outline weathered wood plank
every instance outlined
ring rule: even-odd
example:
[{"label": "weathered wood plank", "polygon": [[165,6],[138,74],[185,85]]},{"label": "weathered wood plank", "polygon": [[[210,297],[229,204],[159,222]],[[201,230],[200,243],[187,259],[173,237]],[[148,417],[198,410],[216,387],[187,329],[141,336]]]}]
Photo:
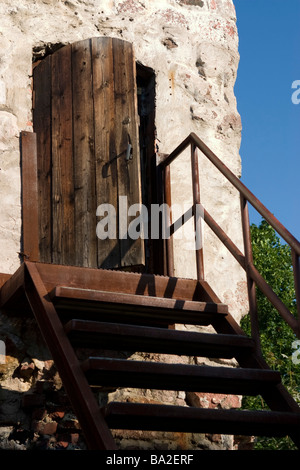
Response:
[{"label": "weathered wood plank", "polygon": [[34,261],[39,261],[39,228],[38,205],[38,186],[37,163],[37,153],[36,134],[31,132],[21,132],[21,139],[22,165],[22,210],[23,222],[22,226],[23,244],[23,255],[27,260]]},{"label": "weathered wood plank", "polygon": [[53,213],[52,218],[52,228],[53,232],[52,249],[52,258],[54,263],[69,264],[74,264],[75,257],[74,240],[74,215],[73,204],[74,198],[73,175],[72,148],[73,144],[72,139],[72,110],[71,67],[71,46],[66,46],[55,53],[52,58],[52,209]]},{"label": "weathered wood plank", "polygon": [[[141,203],[141,183],[138,129],[137,97],[136,80],[136,69],[132,44],[114,38],[113,46],[114,56],[115,90],[115,114],[116,118],[115,129],[115,135],[118,171],[118,195],[127,197],[127,202],[128,208],[135,204]],[[126,208],[119,207],[119,215],[122,221],[119,231],[121,256],[121,266],[143,265],[145,263],[144,242],[140,237],[135,240],[128,234],[127,228],[131,218],[127,218]],[[126,156],[128,145],[133,146],[129,160]]]},{"label": "weathered wood plank", "polygon": [[[95,155],[96,177],[96,189],[97,207],[101,204],[111,204],[116,212],[118,206],[117,163],[115,145],[115,118],[114,95],[114,78],[112,38],[94,38],[91,40],[92,50],[93,78],[94,108],[95,130]],[[107,235],[107,239],[99,238],[97,243],[98,259],[98,267],[105,268],[112,268],[120,266],[120,251],[118,239]],[[107,213],[101,213],[101,218],[97,219],[99,223],[103,216],[107,217]],[[107,232],[109,228],[107,225],[102,230]]]},{"label": "weathered wood plank", "polygon": [[52,227],[51,223],[52,219],[51,180],[51,166],[52,162],[51,151],[51,68],[52,56],[50,55],[42,61],[34,69],[33,75],[34,95],[33,118],[33,125],[37,138],[37,166],[39,182],[38,187],[39,225],[39,250],[40,260],[47,263],[51,262],[52,232]]},{"label": "weathered wood plank", "polygon": [[82,266],[97,267],[97,260],[96,251],[97,247],[96,232],[96,213],[95,178],[94,139],[93,90],[91,55],[90,44],[90,40],[84,40],[76,43],[72,45],[72,71],[73,93],[73,132],[74,144],[73,148],[74,170],[75,202],[75,248],[76,264]]},{"label": "weathered wood plank", "polygon": [[[41,213],[40,222],[42,262],[91,267],[115,268],[145,265],[144,241],[140,237],[136,240],[127,235],[127,208],[134,204],[141,203],[141,177],[138,135],[138,121],[136,83],[136,69],[132,45],[119,39],[103,38],[94,38],[63,47],[36,67],[35,74],[36,101],[35,126],[38,131],[39,155],[45,154],[45,161],[41,158],[38,169]],[[116,233],[103,240],[97,238],[96,228],[99,221],[96,211],[99,204],[111,204],[116,213]],[[120,240],[120,217],[124,218],[124,239]],[[124,207],[119,206],[119,195],[128,199]],[[132,154],[126,159],[127,144],[132,145]],[[132,214],[132,218],[139,216],[138,212]]]}]

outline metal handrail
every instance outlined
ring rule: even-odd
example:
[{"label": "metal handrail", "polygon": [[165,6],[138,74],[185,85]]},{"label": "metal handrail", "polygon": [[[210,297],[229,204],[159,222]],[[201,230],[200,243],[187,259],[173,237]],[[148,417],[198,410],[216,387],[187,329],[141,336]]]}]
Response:
[{"label": "metal handrail", "polygon": [[[204,220],[227,248],[247,273],[248,297],[252,331],[252,336],[256,343],[258,352],[260,349],[260,345],[255,287],[258,286],[299,338],[300,336],[300,243],[274,216],[232,172],[204,143],[195,133],[191,133],[171,154],[162,156],[158,162],[165,177],[165,202],[171,206],[170,175],[170,164],[186,149],[191,145],[191,157],[193,192],[193,210],[200,201],[200,196],[197,149],[201,151],[240,193],[241,203],[242,225],[245,255],[243,254],[204,208],[203,213]],[[295,317],[283,303],[256,268],[253,263],[248,206],[248,201],[277,232],[291,248],[293,264],[296,297],[298,312],[298,322]],[[202,249],[196,250],[197,274],[198,279],[204,279],[203,256]],[[173,260],[172,245],[170,241],[167,245],[168,259]],[[169,276],[174,271],[173,261],[169,265]],[[170,226],[175,228],[175,223]]]}]

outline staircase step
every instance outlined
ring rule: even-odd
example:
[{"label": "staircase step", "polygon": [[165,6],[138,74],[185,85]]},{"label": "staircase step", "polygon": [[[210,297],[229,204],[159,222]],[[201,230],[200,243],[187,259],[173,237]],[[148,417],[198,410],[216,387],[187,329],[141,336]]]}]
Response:
[{"label": "staircase step", "polygon": [[90,384],[96,386],[130,387],[137,388],[168,390],[178,390],[249,395],[256,395],[270,390],[271,387],[280,383],[280,373],[269,370],[252,369],[224,367],[217,367],[193,365],[160,363],[96,357],[91,357],[83,362],[81,366]]},{"label": "staircase step", "polygon": [[69,322],[65,325],[65,329],[72,343],[79,347],[83,347],[146,352],[217,358],[231,358],[242,355],[250,354],[254,349],[254,345],[253,340],[245,336],[233,335],[222,335],[182,331],[142,326],[98,322],[74,319]]},{"label": "staircase step", "polygon": [[200,325],[208,325],[218,321],[224,320],[224,316],[228,315],[228,306],[221,303],[205,302],[150,296],[137,295],[96,290],[76,288],[60,286],[56,286],[50,293],[50,298],[63,319],[68,320],[74,318],[74,313],[76,310],[76,318],[105,321],[116,321],[122,323],[128,323],[156,325],[159,324],[165,325],[177,323]]},{"label": "staircase step", "polygon": [[225,410],[165,405],[111,402],[106,407],[102,408],[102,412],[108,424],[111,429],[126,429],[173,432],[184,432],[243,435],[257,436],[261,435],[266,436],[284,436],[295,433],[300,435],[300,414],[268,411]]}]

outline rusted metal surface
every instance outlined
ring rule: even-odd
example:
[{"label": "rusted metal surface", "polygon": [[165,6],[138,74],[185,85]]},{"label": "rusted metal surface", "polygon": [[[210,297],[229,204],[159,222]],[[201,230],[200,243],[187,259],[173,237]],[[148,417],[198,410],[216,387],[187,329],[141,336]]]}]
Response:
[{"label": "rusted metal surface", "polygon": [[56,307],[60,312],[62,317],[67,319],[76,312],[86,319],[98,319],[101,321],[112,321],[124,323],[132,323],[148,325],[170,325],[174,323],[179,323],[205,325],[218,323],[222,318],[228,314],[228,305],[211,303],[163,298],[126,294],[118,292],[113,292],[94,291],[90,289],[80,289],[72,287],[65,287],[57,286],[49,295]]},{"label": "rusted metal surface", "polygon": [[1,273],[0,274],[0,288],[4,285],[7,280],[11,278],[12,275],[11,274]]},{"label": "rusted metal surface", "polygon": [[[242,253],[219,226],[204,208],[204,219],[205,221],[224,244],[239,263],[247,272],[250,277],[257,285],[264,294],[278,311],[282,317],[290,326],[297,335],[299,332],[296,318],[291,313],[276,294],[274,292],[255,267],[252,262],[246,263],[245,257]],[[251,295],[253,296],[253,291],[251,291]],[[254,303],[254,298],[252,300]]]},{"label": "rusted metal surface", "polygon": [[[169,220],[162,220],[163,226],[163,231],[167,229],[172,223],[172,209],[171,211],[172,204],[171,187],[171,183],[170,166],[167,166],[164,170],[164,199],[165,203],[169,209],[169,214],[166,214],[166,216]],[[167,272],[167,276],[174,277],[174,263],[173,240],[173,235],[171,234],[166,238]]]},{"label": "rusted metal surface", "polygon": [[25,289],[26,295],[40,329],[61,376],[66,390],[72,404],[84,429],[85,434],[91,450],[101,449],[105,450],[116,450],[116,445],[102,415],[97,402],[85,378],[74,350],[71,345],[66,335],[61,322],[53,305],[48,299],[48,293],[36,267],[33,263],[26,265],[25,280]]},{"label": "rusted metal surface", "polygon": [[292,248],[292,258],[293,266],[294,278],[295,290],[297,302],[298,325],[298,329],[300,333],[300,257]]},{"label": "rusted metal surface", "polygon": [[[203,426],[203,432],[216,432],[216,428],[240,434],[246,432],[252,422],[256,434],[289,434],[299,447],[299,407],[280,382],[280,375],[270,369],[260,354],[255,285],[262,291],[296,333],[300,331],[298,322],[262,277],[253,264],[247,201],[251,203],[292,247],[296,293],[298,301],[300,288],[299,242],[291,236],[252,194],[204,144],[195,134],[191,134],[167,157],[158,157],[160,175],[164,175],[164,202],[171,205],[170,163],[190,145],[193,188],[193,216],[200,199],[197,148],[202,151],[240,192],[245,255],[243,254],[205,209],[202,217],[247,273],[249,301],[252,321],[252,340],[246,337],[240,327],[204,280],[203,255],[201,249],[196,253],[198,280],[177,279],[174,275],[172,237],[166,242],[167,258],[167,277],[160,276],[38,263],[25,261],[15,274],[0,276],[4,283],[0,290],[0,307],[12,312],[19,310],[24,314],[26,305],[30,306],[58,369],[74,410],[78,417],[91,449],[117,450],[108,426],[118,422],[121,428],[124,415],[127,422],[146,429],[156,426],[163,431],[167,425],[178,432],[184,425],[189,433],[197,427],[196,415]],[[264,415],[267,419],[261,420],[261,414],[246,415],[229,412],[212,415],[211,410],[200,410],[197,415],[185,407],[172,407],[172,411],[153,406],[137,407],[112,405],[102,411],[98,406],[87,379],[94,384],[169,390],[199,390],[211,393],[229,393],[251,395],[260,394],[272,411],[289,412],[289,415],[279,413]],[[205,354],[209,357],[236,357],[240,368],[214,367],[201,367],[188,365],[102,358],[91,358],[80,366],[71,340],[80,341],[83,347],[95,346],[120,348],[177,354]],[[174,323],[212,324],[217,332],[213,340],[210,335],[169,330],[165,327]],[[164,329],[145,326],[150,320],[164,323]],[[136,326],[137,318],[142,318],[142,326]],[[278,422],[285,427],[284,431],[277,426]],[[171,234],[174,227],[171,219]],[[251,347],[256,341],[256,349]],[[125,324],[119,324],[122,318]]]},{"label": "rusted metal surface", "polygon": [[[24,291],[25,287],[24,274],[25,264],[23,263],[14,274],[9,277],[3,285],[0,290],[0,308],[13,308],[18,306],[19,299],[21,299],[21,306],[24,301]],[[22,306],[25,307],[25,305]],[[22,310],[23,314],[23,308]]]},{"label": "rusted metal surface", "polygon": [[200,367],[193,365],[160,363],[156,362],[136,361],[121,359],[115,359],[99,357],[91,357],[82,363],[82,369],[87,377],[91,385],[103,386],[101,385],[166,390],[205,391],[215,393],[256,395],[261,394],[280,382],[281,378],[279,373],[271,370],[254,369],[208,366]]},{"label": "rusted metal surface", "polygon": [[163,156],[160,163],[163,166],[167,166],[182,152],[191,144],[195,144],[202,152],[219,170],[233,185],[253,206],[270,224],[282,237],[295,251],[300,256],[300,243],[253,194],[231,171],[204,143],[195,133],[191,133],[174,151],[167,156]]},{"label": "rusted metal surface", "polygon": [[253,351],[253,341],[246,336],[225,334],[220,335],[185,331],[171,330],[160,328],[104,322],[73,319],[65,325],[65,330],[73,344],[77,346],[84,347],[87,343],[91,347],[99,348],[100,344],[102,349],[146,352],[192,356],[223,358],[232,358],[244,354],[248,354]]},{"label": "rusted metal surface", "polygon": [[202,300],[206,286],[203,283],[203,290],[199,288],[199,281],[191,279],[171,278],[168,277],[143,273],[137,273],[98,269],[88,268],[83,269],[79,267],[38,263],[37,267],[49,292],[57,286],[67,286],[85,289],[98,290],[111,292],[132,294],[143,296],[159,297],[180,300]]},{"label": "rusted metal surface", "polygon": [[[200,197],[199,171],[198,162],[198,155],[197,148],[194,144],[191,147],[191,163],[192,175],[193,197],[193,204],[195,209],[201,204]],[[199,238],[198,243],[200,243],[200,247],[196,248],[196,258],[197,274],[197,278],[203,280],[204,278],[204,265],[202,240],[201,225],[201,220],[200,215],[196,210],[196,214],[194,214],[194,225],[195,229],[196,239]]]},{"label": "rusted metal surface", "polygon": [[120,306],[129,305],[133,308],[134,304],[140,308],[144,307],[156,309],[169,309],[181,311],[193,311],[198,312],[211,311],[214,313],[219,313],[228,314],[228,306],[225,304],[219,304],[186,300],[182,301],[175,299],[166,298],[151,296],[144,296],[127,294],[111,291],[106,292],[101,290],[83,289],[65,286],[58,286],[49,294],[51,299],[69,299],[82,300],[92,302],[105,302],[109,304],[119,304]]},{"label": "rusted metal surface", "polygon": [[[191,146],[191,151],[192,159],[195,152],[196,146],[232,184],[240,193],[242,208],[242,224],[244,241],[245,255],[238,249],[232,241],[204,208],[204,220],[210,227],[231,253],[247,273],[248,293],[250,309],[252,310],[253,336],[259,348],[259,336],[256,312],[255,283],[278,311],[282,317],[290,326],[298,337],[300,337],[300,266],[299,262],[300,250],[300,243],[274,216],[254,195],[208,147],[204,143],[196,134],[192,133],[169,155],[162,155],[159,161],[159,165],[164,169],[168,167],[185,149]],[[246,206],[248,201],[260,214],[278,233],[289,245],[292,251],[298,316],[299,322],[291,313],[267,283],[255,267],[252,259],[249,221],[248,210]],[[196,195],[198,191],[197,183],[193,177],[193,191]]]},{"label": "rusted metal surface", "polygon": [[251,325],[251,334],[254,341],[255,341],[257,353],[261,354],[261,346],[257,307],[256,288],[254,281],[249,273],[248,266],[253,264],[253,259],[251,238],[250,229],[248,206],[247,200],[241,195],[241,214],[243,235],[244,241],[245,259],[247,278],[247,282],[249,305],[249,309]]},{"label": "rusted metal surface", "polygon": [[267,411],[229,410],[217,410],[189,407],[179,407],[171,405],[155,405],[113,402],[107,405],[104,409],[105,416],[111,427],[115,429],[137,429],[158,431],[157,430],[186,432],[222,434],[237,434],[253,436],[261,435],[264,436],[286,436],[285,430],[288,429],[292,432],[298,432],[300,427],[300,416],[290,413],[286,413],[280,412],[276,413]]},{"label": "rusted metal surface", "polygon": [[[59,371],[65,388],[91,449],[117,450],[109,430],[117,420],[123,429],[131,422],[134,430],[140,427],[146,429],[150,422],[158,431],[172,425],[176,432],[186,426],[186,432],[191,432],[197,424],[196,415],[187,407],[173,407],[167,410],[150,405],[132,410],[125,406],[123,410],[116,404],[111,404],[109,409],[100,410],[86,378],[97,384],[112,383],[117,387],[123,386],[159,389],[206,390],[210,392],[254,394],[260,393],[270,409],[285,412],[294,412],[293,416],[280,414],[285,434],[289,433],[296,444],[299,445],[299,437],[294,428],[300,416],[299,407],[280,382],[279,374],[271,370],[261,357],[257,356],[252,347],[253,343],[244,333],[229,314],[205,281],[183,280],[172,278],[173,287],[171,291],[166,288],[170,279],[158,276],[145,295],[135,292],[144,275],[121,272],[24,262],[20,267],[6,282],[0,290],[0,305],[9,314],[11,306],[14,315],[16,305],[22,306],[22,315],[27,299]],[[97,321],[90,322],[85,320],[92,304],[101,297],[118,309],[127,298],[129,310],[147,308],[151,305],[159,311],[165,302],[175,313],[177,308],[186,307],[185,314],[189,315],[189,307],[200,307],[198,319],[215,304],[215,316],[222,319],[215,335],[124,324],[99,322],[101,316],[97,310]],[[204,354],[210,357],[230,357],[233,353],[239,364],[240,368],[190,366],[192,365],[100,358],[92,358],[81,366],[75,353],[77,340],[82,348],[107,348],[116,350],[126,346],[126,350],[163,351],[167,354]],[[225,416],[218,414],[200,417],[204,432],[216,432],[219,426],[240,434],[249,423],[248,417],[228,410]],[[256,433],[264,435],[277,418],[277,414],[271,414],[259,424],[261,414],[256,414],[252,416],[257,425]],[[52,301],[60,297],[67,302],[65,308],[72,316],[72,321],[64,326],[61,312]],[[99,291],[103,287],[114,286],[115,292]],[[152,294],[159,292],[168,295],[162,299]],[[186,301],[176,299],[176,292],[182,297],[187,294]],[[193,297],[205,299],[210,303],[193,301]],[[121,413],[128,423],[121,423]],[[57,280],[65,282],[63,286],[57,285]],[[185,323],[186,319],[184,314],[180,320]],[[133,289],[134,294],[125,292]],[[127,287],[132,281],[134,286]],[[224,314],[217,313],[219,308]],[[227,328],[229,334],[223,334]]]}]

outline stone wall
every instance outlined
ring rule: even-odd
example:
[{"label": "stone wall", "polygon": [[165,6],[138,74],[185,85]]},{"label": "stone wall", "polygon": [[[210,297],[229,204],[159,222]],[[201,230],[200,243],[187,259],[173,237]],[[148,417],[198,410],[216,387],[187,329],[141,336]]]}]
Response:
[{"label": "stone wall", "polygon": [[[21,238],[20,167],[19,134],[21,130],[32,130],[32,60],[42,57],[62,45],[97,36],[118,37],[133,43],[137,60],[156,71],[156,126],[160,153],[170,153],[190,132],[195,132],[222,160],[238,177],[242,173],[239,152],[241,133],[241,121],[236,106],[234,88],[239,58],[235,10],[232,0],[23,0],[16,2],[2,0],[0,6],[0,186],[1,196],[0,219],[1,272],[13,273],[20,264]],[[60,402],[65,400],[54,366],[33,325],[26,320],[10,319],[1,314],[1,335],[7,341],[7,363],[1,366],[2,386],[0,398],[3,446],[28,446],[28,434],[40,443],[47,435],[47,446],[85,446],[77,430],[76,418],[71,415],[65,403],[62,411]],[[247,311],[245,276],[233,258],[206,228],[204,232],[205,272],[206,278],[222,301],[228,303],[232,313],[238,321]],[[204,157],[200,157],[201,201],[238,246],[242,249],[239,200],[238,195],[229,184]],[[189,154],[184,154],[172,167],[172,196],[175,203],[191,202],[191,188]],[[167,447],[178,448],[193,444],[201,449],[207,446],[232,448],[232,441],[221,438],[208,445],[206,438],[199,443],[195,437],[184,438],[165,435],[158,441]],[[195,277],[194,261],[190,253],[177,249],[175,259],[176,275],[186,277]],[[186,403],[192,399],[180,394],[163,397],[166,402]],[[121,436],[127,447],[140,437],[137,433],[134,437]],[[23,430],[22,439],[9,439],[17,429]],[[64,434],[64,424],[72,419],[71,432]],[[218,402],[218,406],[227,406],[228,401],[225,397]],[[150,396],[144,399],[162,401],[162,397]],[[203,397],[192,398],[200,403]],[[26,407],[21,410],[20,406],[24,400]],[[62,430],[63,438],[57,432],[57,428]]]}]

